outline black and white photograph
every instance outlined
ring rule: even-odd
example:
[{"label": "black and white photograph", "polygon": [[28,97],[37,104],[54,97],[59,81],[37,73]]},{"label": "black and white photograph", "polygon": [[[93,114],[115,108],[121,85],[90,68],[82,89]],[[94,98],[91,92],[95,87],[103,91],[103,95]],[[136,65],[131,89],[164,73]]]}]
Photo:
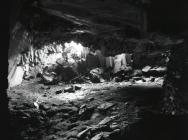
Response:
[{"label": "black and white photograph", "polygon": [[6,131],[5,138],[0,137],[1,140],[120,140],[188,140],[188,0],[12,0],[9,4],[10,9],[9,20],[9,31],[8,62],[6,80],[7,78],[7,87],[5,92],[1,92],[0,105],[0,116],[8,116],[1,120],[7,126],[2,128]]}]

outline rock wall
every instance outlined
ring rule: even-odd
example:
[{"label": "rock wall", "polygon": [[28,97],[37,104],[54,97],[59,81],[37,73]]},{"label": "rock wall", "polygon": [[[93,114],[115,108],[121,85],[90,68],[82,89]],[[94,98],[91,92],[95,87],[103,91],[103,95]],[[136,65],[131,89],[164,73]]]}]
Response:
[{"label": "rock wall", "polygon": [[165,78],[163,88],[164,86],[164,92],[165,96],[164,97],[164,101],[163,105],[164,105],[162,109],[163,113],[167,114],[176,115],[185,114],[184,109],[188,107],[187,100],[188,102],[188,94],[187,96],[188,89],[187,85],[188,77],[188,56],[187,58],[188,49],[187,45],[183,42],[179,42],[179,44],[173,46],[170,52],[170,56],[167,68],[168,69],[167,74]]},{"label": "rock wall", "polygon": [[22,80],[13,80],[19,78],[20,76],[23,77],[23,72],[22,68],[17,69],[17,65],[18,67],[21,59],[21,53],[28,51],[31,45],[31,39],[29,35],[29,33],[23,25],[19,22],[17,22],[13,29],[11,33],[9,44],[8,62],[9,63],[8,68],[8,77],[9,87],[10,87],[14,85],[18,85],[20,84]]}]

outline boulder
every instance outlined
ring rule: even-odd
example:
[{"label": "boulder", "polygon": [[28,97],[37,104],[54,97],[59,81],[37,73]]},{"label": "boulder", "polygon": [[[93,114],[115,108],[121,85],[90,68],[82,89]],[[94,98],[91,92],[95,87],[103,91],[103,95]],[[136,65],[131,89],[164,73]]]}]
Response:
[{"label": "boulder", "polygon": [[102,81],[102,79],[103,69],[101,68],[94,68],[96,69],[92,69],[89,74],[90,80],[94,83],[98,83]]}]

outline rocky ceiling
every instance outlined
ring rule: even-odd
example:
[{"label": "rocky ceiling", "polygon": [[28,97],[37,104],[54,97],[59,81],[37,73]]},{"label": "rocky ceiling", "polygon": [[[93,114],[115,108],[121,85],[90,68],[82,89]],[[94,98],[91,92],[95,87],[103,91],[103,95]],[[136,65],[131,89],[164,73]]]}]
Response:
[{"label": "rocky ceiling", "polygon": [[65,0],[61,1],[61,0],[57,1],[53,0],[48,0],[50,1],[42,1],[41,4],[45,7],[44,10],[45,10],[52,14],[65,17],[71,19],[76,22],[82,24],[99,24],[111,26],[120,26],[127,25],[131,24],[136,26],[140,24],[138,23],[139,19],[139,15],[138,8],[128,3],[122,2],[124,1],[110,0],[107,1],[103,0],[70,0]]},{"label": "rocky ceiling", "polygon": [[[16,9],[15,6],[20,7],[22,7],[19,5],[28,4],[33,5],[38,8],[48,13],[48,14],[57,16],[73,22],[73,23],[81,25],[86,25],[91,27],[94,29],[110,31],[114,30],[118,30],[127,27],[131,27],[139,29],[141,28],[142,20],[142,16],[141,16],[143,8],[148,3],[147,0],[17,0],[17,5],[13,4],[12,5],[13,9]],[[13,16],[15,14],[14,10],[13,11],[12,9]]]}]

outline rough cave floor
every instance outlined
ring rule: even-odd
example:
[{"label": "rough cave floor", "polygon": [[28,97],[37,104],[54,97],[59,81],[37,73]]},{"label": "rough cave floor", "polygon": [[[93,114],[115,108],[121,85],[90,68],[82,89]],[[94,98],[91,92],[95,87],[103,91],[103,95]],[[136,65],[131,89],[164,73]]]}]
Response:
[{"label": "rough cave floor", "polygon": [[82,88],[74,92],[64,92],[68,85],[55,85],[47,86],[39,83],[36,81],[25,82],[21,85],[8,90],[8,95],[10,99],[9,105],[11,114],[11,122],[12,128],[11,133],[13,133],[14,137],[13,139],[34,140],[74,140],[79,139],[83,140],[87,139],[98,140],[103,137],[103,139],[109,139],[143,140],[171,140],[178,139],[185,140],[188,136],[188,115],[180,116],[165,116],[160,113],[161,103],[163,95],[161,84],[144,83],[138,83],[122,82],[116,83],[112,82],[95,84],[75,84]]}]

